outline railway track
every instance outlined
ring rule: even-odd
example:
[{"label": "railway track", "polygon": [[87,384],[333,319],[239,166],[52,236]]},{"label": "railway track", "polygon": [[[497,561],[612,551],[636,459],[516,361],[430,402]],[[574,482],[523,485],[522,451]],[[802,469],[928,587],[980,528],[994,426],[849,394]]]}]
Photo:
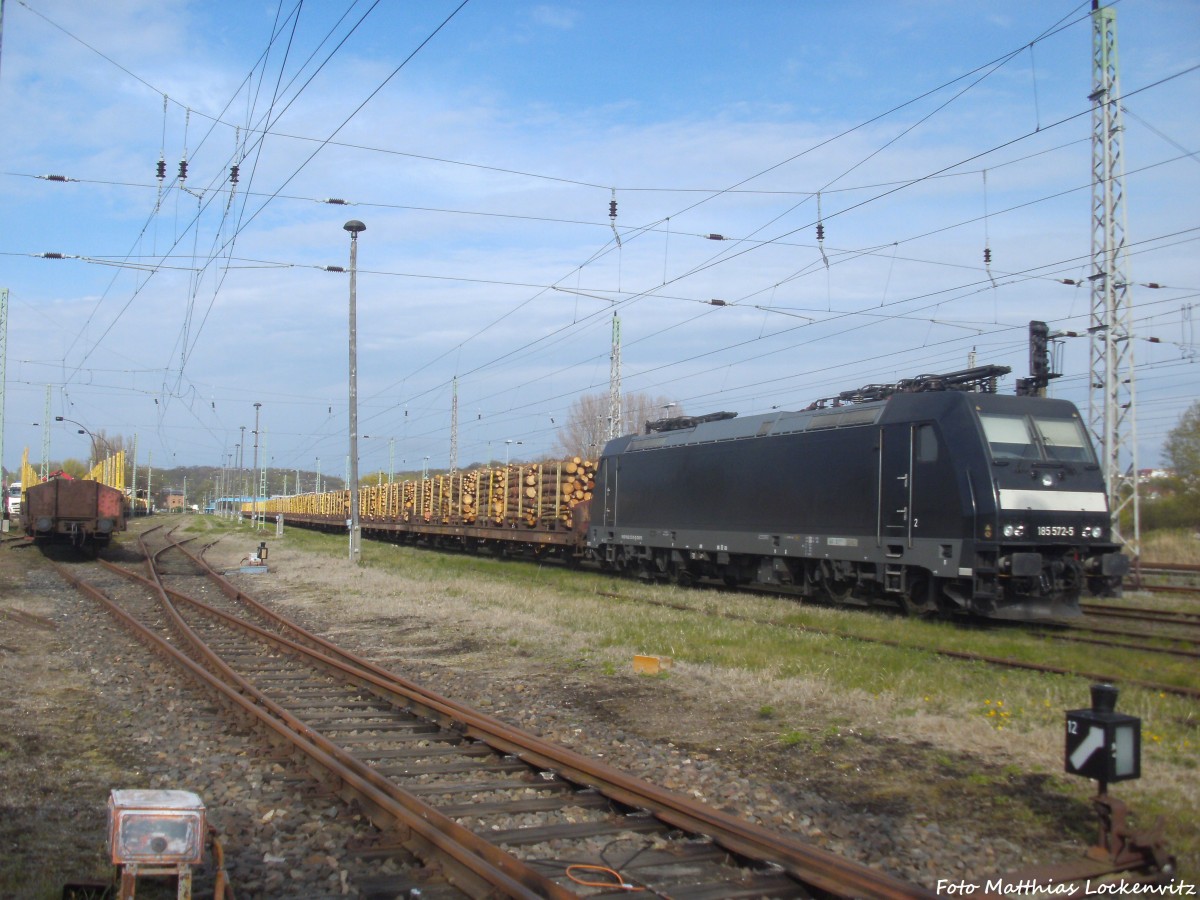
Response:
[{"label": "railway track", "polygon": [[[1058,631],[1054,626],[1043,626],[1036,632],[1046,640],[1085,644],[1186,658],[1200,659],[1200,652],[1195,638],[1172,638],[1159,635],[1144,633],[1131,634],[1115,629],[1096,629],[1073,626]],[[1101,637],[1086,637],[1081,633],[1109,635],[1117,636],[1116,639]]]},{"label": "railway track", "polygon": [[1059,641],[1083,643],[1186,658],[1200,658],[1200,613],[1185,612],[1089,602],[1082,603],[1084,617],[1059,624],[1033,627],[1046,638]]},{"label": "railway track", "polygon": [[1137,564],[1125,583],[1126,589],[1155,593],[1190,594],[1200,597],[1200,565],[1148,562]]},{"label": "railway track", "polygon": [[[909,641],[853,633],[840,629],[824,628],[812,625],[782,624],[737,613],[724,612],[720,613],[705,612],[688,605],[641,598],[634,599],[626,595],[605,592],[603,596],[622,601],[652,604],[685,612],[719,616],[728,619],[791,629],[801,632],[831,636],[904,649],[913,649],[951,658],[985,663],[999,667],[1073,676],[1091,680],[1139,687],[1149,690],[1196,699],[1200,699],[1200,687],[1174,684],[1133,677],[1113,671],[1085,670],[1027,660],[935,646],[920,646]],[[1107,643],[1114,648],[1189,657],[1196,655],[1190,647],[1164,649],[1158,646],[1120,641]],[[1062,639],[1085,643],[1086,639],[1062,635]],[[1047,636],[1053,637],[1055,633],[1050,631]],[[1155,639],[1159,635],[1146,635]]]},{"label": "railway track", "polygon": [[470,896],[567,897],[640,888],[675,898],[848,896],[925,898],[930,892],[650,785],[442,698],[354,656],[276,616],[223,580],[217,582],[226,596],[219,602],[203,602],[171,583],[196,581],[200,558],[173,544],[154,552],[153,581],[120,566],[107,565],[107,572],[156,591],[160,602],[109,599],[102,590],[71,575],[76,584],[103,603],[144,640],[221,696],[224,703],[251,717],[279,743],[301,751],[342,796],[353,795],[379,827],[389,830],[399,844],[436,864],[454,886]]},{"label": "railway track", "polygon": [[1081,605],[1086,617],[1131,620],[1138,623],[1149,623],[1170,625],[1200,630],[1200,613],[1175,611],[1137,607],[1128,607],[1095,603],[1085,603]]}]

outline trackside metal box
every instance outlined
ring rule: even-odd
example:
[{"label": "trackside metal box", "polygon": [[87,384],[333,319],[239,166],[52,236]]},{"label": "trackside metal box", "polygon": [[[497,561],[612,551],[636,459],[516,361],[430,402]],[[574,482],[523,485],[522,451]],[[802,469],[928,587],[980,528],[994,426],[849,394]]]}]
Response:
[{"label": "trackside metal box", "polygon": [[1065,772],[1107,783],[1140,778],[1140,718],[1114,712],[1117,690],[1110,685],[1092,685],[1092,709],[1067,710],[1066,715],[1065,758]]},{"label": "trackside metal box", "polygon": [[205,834],[205,808],[199,796],[192,792],[176,790],[114,790],[110,794],[108,805],[109,844],[112,862],[116,865],[145,864],[177,864],[196,865],[202,862]]}]

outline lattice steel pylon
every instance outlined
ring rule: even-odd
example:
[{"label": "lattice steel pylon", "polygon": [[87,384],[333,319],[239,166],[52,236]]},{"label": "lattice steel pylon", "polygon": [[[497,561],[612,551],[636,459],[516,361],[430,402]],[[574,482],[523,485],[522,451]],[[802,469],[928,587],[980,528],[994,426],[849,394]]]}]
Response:
[{"label": "lattice steel pylon", "polygon": [[451,426],[449,460],[449,471],[452,476],[457,471],[458,449],[458,393],[457,376],[454,376],[452,386]]},{"label": "lattice steel pylon", "polygon": [[52,391],[51,385],[46,385],[43,424],[43,437],[42,456],[39,473],[40,481],[45,482],[49,479],[50,445],[51,401]]},{"label": "lattice steel pylon", "polygon": [[[265,527],[266,507],[265,502],[268,496],[268,472],[266,444],[267,433],[265,429],[261,436],[261,446],[263,463],[258,473],[258,483],[254,505],[254,522],[260,529]],[[258,499],[259,497],[264,498],[260,513]]]},{"label": "lattice steel pylon", "polygon": [[621,350],[620,321],[618,316],[614,311],[612,326],[612,341],[610,373],[609,417],[608,440],[614,439],[621,434],[622,426],[621,369]]},{"label": "lattice steel pylon", "polygon": [[[8,304],[9,292],[8,288],[0,288],[0,475],[2,475],[2,466],[4,455],[4,429],[5,421],[4,414],[6,394],[6,368]],[[7,501],[0,501],[6,504],[0,512],[0,518],[7,518]],[[0,478],[4,483],[4,487],[7,488],[7,480]]]},{"label": "lattice steel pylon", "polygon": [[1089,98],[1092,102],[1092,288],[1089,426],[1101,450],[1114,538],[1125,543],[1131,557],[1140,556],[1140,513],[1139,508],[1132,309],[1127,270],[1122,114],[1115,9],[1101,6],[1093,0],[1093,91]]}]

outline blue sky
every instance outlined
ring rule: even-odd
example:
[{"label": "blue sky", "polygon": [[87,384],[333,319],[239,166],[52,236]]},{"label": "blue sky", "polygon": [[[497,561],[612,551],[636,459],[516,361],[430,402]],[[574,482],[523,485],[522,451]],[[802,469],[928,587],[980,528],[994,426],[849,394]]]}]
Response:
[{"label": "blue sky", "polygon": [[[0,96],[7,136],[0,150],[0,284],[10,289],[4,464],[14,466],[24,445],[40,456],[46,385],[54,414],[137,440],[142,463],[219,465],[253,427],[257,401],[270,465],[343,474],[346,451],[348,277],[322,267],[348,265],[347,219],[361,219],[358,292],[361,471],[447,465],[452,385],[457,377],[460,465],[500,458],[518,440],[526,457],[548,452],[573,400],[608,388],[611,313],[621,315],[623,388],[669,399],[691,412],[799,407],[855,386],[987,362],[1013,366],[1004,391],[1027,372],[1027,322],[1039,317],[1058,330],[1086,331],[1091,302],[1087,289],[1060,283],[1087,277],[1091,242],[1091,28],[1087,3],[494,2],[354,3],[109,2],[33,0],[5,4]],[[1126,0],[1118,5],[1130,277],[1167,287],[1133,290],[1140,465],[1156,465],[1163,438],[1200,390],[1193,315],[1199,293],[1200,3]],[[1054,392],[1087,408],[1088,341],[1068,338]],[[74,428],[58,424],[51,433],[53,459],[87,454]],[[607,211],[616,190],[618,247]]]}]

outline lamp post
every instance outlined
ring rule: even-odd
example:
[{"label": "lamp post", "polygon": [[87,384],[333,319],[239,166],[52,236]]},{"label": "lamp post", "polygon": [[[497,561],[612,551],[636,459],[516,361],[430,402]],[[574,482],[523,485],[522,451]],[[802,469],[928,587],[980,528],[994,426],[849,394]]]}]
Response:
[{"label": "lamp post", "polygon": [[[261,402],[254,402],[255,414],[254,442],[253,455],[253,476],[257,482],[259,480],[258,467],[259,429]],[[258,527],[258,483],[253,484],[251,527]]]},{"label": "lamp post", "polygon": [[105,453],[111,454],[111,449],[106,439],[99,438],[84,426],[80,423],[62,416],[55,416],[55,421],[69,423],[77,426],[78,429],[77,434],[85,434],[89,437],[92,451],[92,458],[95,465],[101,462],[100,455],[102,446]]},{"label": "lamp post", "polygon": [[344,228],[351,235],[350,260],[349,324],[349,440],[350,462],[350,514],[349,557],[354,564],[360,560],[361,546],[361,531],[359,519],[358,452],[357,445],[357,371],[356,348],[356,272],[358,235],[367,228],[360,220],[351,220],[345,223]]}]

